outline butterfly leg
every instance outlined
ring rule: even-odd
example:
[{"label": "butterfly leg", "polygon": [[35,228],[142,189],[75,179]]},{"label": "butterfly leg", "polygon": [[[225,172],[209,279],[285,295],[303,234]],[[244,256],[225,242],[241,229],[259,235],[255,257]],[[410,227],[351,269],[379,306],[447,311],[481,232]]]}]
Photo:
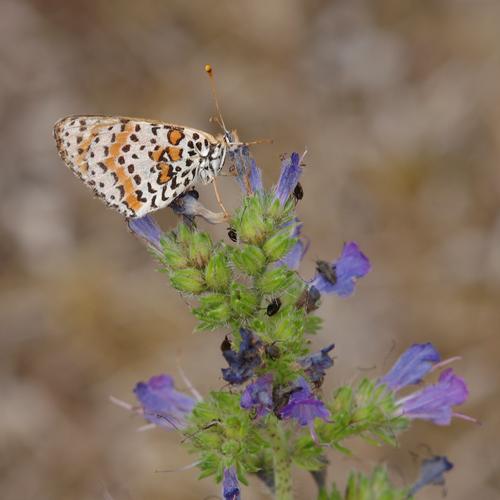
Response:
[{"label": "butterfly leg", "polygon": [[228,213],[223,204],[219,193],[218,190],[215,178],[212,180],[212,184],[214,188],[215,196],[220,207],[223,212],[226,219],[229,219],[230,217],[229,213]]}]

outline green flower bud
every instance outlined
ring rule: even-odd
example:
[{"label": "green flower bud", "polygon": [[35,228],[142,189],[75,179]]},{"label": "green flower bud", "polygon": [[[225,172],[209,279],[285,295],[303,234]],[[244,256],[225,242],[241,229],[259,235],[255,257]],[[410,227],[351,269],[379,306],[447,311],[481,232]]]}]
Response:
[{"label": "green flower bud", "polygon": [[290,237],[291,229],[288,227],[278,232],[271,237],[264,243],[263,248],[265,254],[270,261],[276,261],[280,259],[286,255],[292,248],[298,239]]},{"label": "green flower bud", "polygon": [[178,244],[169,236],[161,239],[163,255],[162,262],[167,266],[172,269],[178,269],[186,267],[188,263],[187,258],[183,255],[182,250]]},{"label": "green flower bud", "polygon": [[273,196],[270,201],[267,211],[268,216],[275,220],[277,220],[282,216],[283,212],[283,208],[279,200]]},{"label": "green flower bud", "polygon": [[227,323],[231,316],[231,309],[226,295],[218,294],[211,294],[200,297],[200,303],[199,307],[193,309],[193,314],[200,322],[198,329],[205,330],[215,329]]},{"label": "green flower bud", "polygon": [[254,276],[260,273],[263,269],[266,263],[266,258],[263,252],[259,247],[252,245],[244,245],[242,249],[235,248],[232,253],[231,256],[233,263],[242,271],[249,275]]},{"label": "green flower bud", "polygon": [[264,238],[266,227],[264,220],[264,216],[261,205],[259,196],[256,196],[249,198],[249,203],[244,209],[241,218],[238,230],[239,235],[241,240],[253,243],[259,243]]},{"label": "green flower bud", "polygon": [[238,441],[229,439],[222,444],[221,449],[222,454],[228,456],[235,456],[240,450],[240,445]]},{"label": "green flower bud", "polygon": [[189,247],[193,237],[194,232],[185,224],[180,224],[177,226],[176,233],[176,238],[177,242],[187,248]]},{"label": "green flower bud", "polygon": [[289,270],[285,267],[281,266],[266,271],[259,280],[258,286],[263,294],[270,295],[277,294],[290,286],[293,281],[293,272]]},{"label": "green flower bud", "polygon": [[214,290],[221,291],[228,288],[232,273],[225,255],[221,253],[216,253],[209,260],[205,270],[205,277],[208,287]]},{"label": "green flower bud", "polygon": [[254,314],[258,304],[257,302],[257,298],[253,291],[241,284],[233,282],[230,288],[230,301],[232,310],[239,316],[248,317]]},{"label": "green flower bud", "polygon": [[210,257],[212,249],[212,244],[210,236],[205,232],[193,232],[192,235],[191,240],[189,243],[189,259],[193,265],[199,268],[203,268],[207,263]]},{"label": "green flower bud", "polygon": [[187,293],[197,294],[201,293],[204,289],[205,284],[203,274],[199,270],[192,268],[186,268],[173,271],[170,275],[171,283],[173,287],[182,292]]}]

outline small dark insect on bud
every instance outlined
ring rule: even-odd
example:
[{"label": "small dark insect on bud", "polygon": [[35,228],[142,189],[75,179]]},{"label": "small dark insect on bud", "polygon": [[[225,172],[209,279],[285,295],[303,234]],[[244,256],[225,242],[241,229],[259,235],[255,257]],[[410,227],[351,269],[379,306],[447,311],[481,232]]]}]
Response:
[{"label": "small dark insect on bud", "polygon": [[293,193],[293,195],[296,201],[298,201],[302,200],[304,196],[304,192],[301,184],[298,182],[295,187]]},{"label": "small dark insect on bud", "polygon": [[229,237],[231,241],[236,242],[238,238],[236,230],[233,228],[229,227],[228,230],[228,237]]},{"label": "small dark insect on bud", "polygon": [[319,308],[319,304],[318,303],[321,297],[321,295],[317,288],[313,286],[310,287],[305,289],[299,298],[296,304],[296,308],[300,308],[304,307],[307,314]]},{"label": "small dark insect on bud", "polygon": [[231,350],[232,345],[230,341],[226,335],[225,337],[221,344],[220,348],[222,352],[224,352],[230,350]]},{"label": "small dark insect on bud", "polygon": [[336,266],[331,266],[327,261],[318,260],[316,263],[316,271],[320,274],[328,281],[333,285],[337,282]]},{"label": "small dark insect on bud", "polygon": [[266,344],[264,348],[266,356],[271,360],[275,360],[279,358],[281,354],[279,347],[277,346],[275,342],[274,342],[270,344]]},{"label": "small dark insect on bud", "polygon": [[275,298],[268,304],[266,312],[268,316],[272,316],[276,314],[279,310],[281,307],[282,303],[280,299],[279,298]]}]

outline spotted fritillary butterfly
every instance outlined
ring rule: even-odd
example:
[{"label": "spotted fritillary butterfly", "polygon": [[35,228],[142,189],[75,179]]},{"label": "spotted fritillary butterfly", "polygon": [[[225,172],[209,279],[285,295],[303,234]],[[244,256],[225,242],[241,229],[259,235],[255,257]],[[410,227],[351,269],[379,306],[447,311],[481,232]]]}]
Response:
[{"label": "spotted fritillary butterfly", "polygon": [[154,121],[132,118],[97,116],[69,116],[58,121],[53,130],[59,154],[69,168],[107,204],[129,218],[140,217],[167,206],[177,197],[198,183],[210,183],[219,173],[223,166],[227,149],[232,145],[229,141],[230,134],[226,134],[217,138],[205,132],[185,127]]}]

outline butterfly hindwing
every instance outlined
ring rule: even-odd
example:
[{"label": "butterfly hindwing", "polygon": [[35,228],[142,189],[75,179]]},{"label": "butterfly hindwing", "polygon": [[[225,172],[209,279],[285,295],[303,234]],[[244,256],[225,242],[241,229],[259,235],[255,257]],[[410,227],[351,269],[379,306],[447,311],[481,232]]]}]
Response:
[{"label": "butterfly hindwing", "polygon": [[129,118],[97,116],[75,116],[65,118],[56,123],[54,131],[59,154],[72,171],[76,174],[100,197],[109,205],[128,217],[139,217],[168,205],[178,196],[191,187],[197,180],[198,170],[203,161],[207,157],[210,145],[217,142],[212,136],[204,132],[184,127],[158,122]]}]

